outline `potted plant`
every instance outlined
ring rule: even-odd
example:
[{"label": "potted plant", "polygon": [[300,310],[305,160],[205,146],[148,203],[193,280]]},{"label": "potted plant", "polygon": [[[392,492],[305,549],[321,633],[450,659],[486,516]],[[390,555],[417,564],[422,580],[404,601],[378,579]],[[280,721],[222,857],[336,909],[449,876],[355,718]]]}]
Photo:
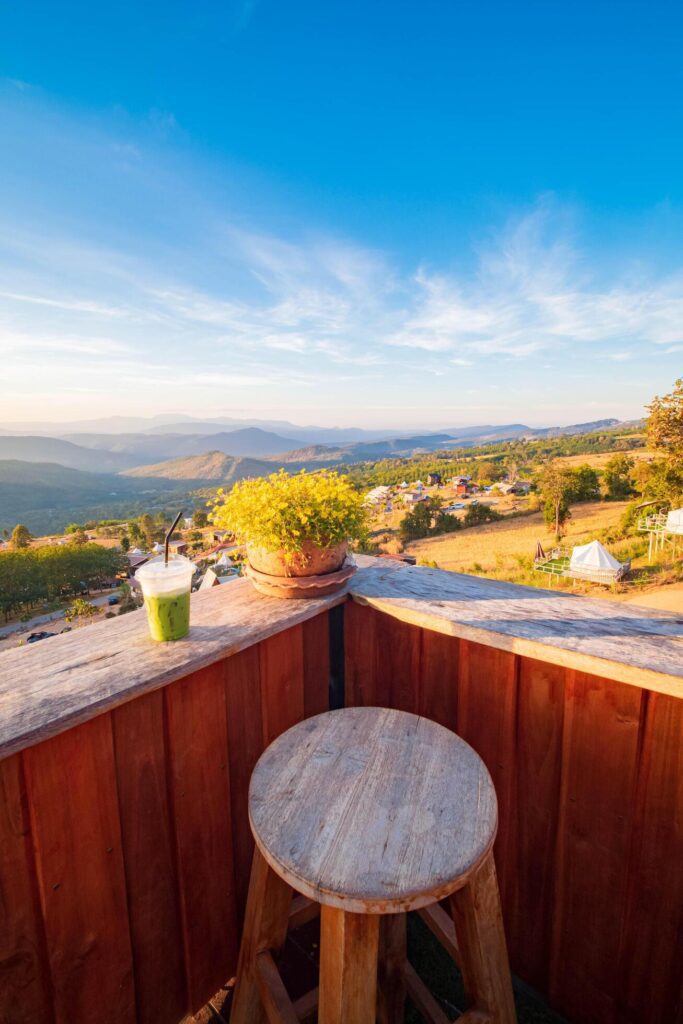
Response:
[{"label": "potted plant", "polygon": [[305,472],[291,475],[282,470],[264,478],[249,479],[237,483],[227,494],[219,489],[209,517],[215,525],[234,533],[237,539],[246,544],[247,562],[245,570],[259,590],[272,595],[290,597],[317,596],[340,588],[355,568],[346,561],[349,541],[361,537],[365,529],[366,513],[362,497],[345,477],[333,471]]}]

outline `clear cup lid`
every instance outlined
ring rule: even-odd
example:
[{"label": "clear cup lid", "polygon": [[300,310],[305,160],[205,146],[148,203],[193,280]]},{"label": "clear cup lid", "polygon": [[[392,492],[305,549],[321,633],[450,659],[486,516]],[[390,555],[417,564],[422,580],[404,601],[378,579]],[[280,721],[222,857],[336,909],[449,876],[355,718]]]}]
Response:
[{"label": "clear cup lid", "polygon": [[151,560],[137,570],[135,576],[142,584],[143,590],[166,591],[189,586],[195,567],[194,563],[182,556],[170,556],[167,564],[163,556]]}]

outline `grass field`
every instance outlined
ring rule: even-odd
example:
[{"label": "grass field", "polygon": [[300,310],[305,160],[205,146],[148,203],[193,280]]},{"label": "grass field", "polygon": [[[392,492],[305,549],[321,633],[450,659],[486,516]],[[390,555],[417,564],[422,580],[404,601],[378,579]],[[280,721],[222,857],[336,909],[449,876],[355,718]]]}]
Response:
[{"label": "grass field", "polygon": [[[612,452],[604,452],[606,453],[589,454],[566,456],[562,457],[561,461],[563,465],[572,468],[583,465],[587,465],[594,469],[600,470],[618,453]],[[653,452],[644,448],[640,448],[623,453],[631,457],[636,462],[647,460],[651,460],[655,457]]]},{"label": "grass field", "polygon": [[[554,546],[554,539],[547,531],[541,512],[465,530],[456,534],[432,537],[412,543],[405,549],[420,560],[434,560],[442,568],[458,571],[490,571],[512,570],[520,568],[520,559],[532,561],[538,540],[546,550]],[[603,530],[617,526],[626,506],[626,502],[575,504],[562,545],[569,546],[586,543]]]},{"label": "grass field", "polygon": [[[540,541],[547,553],[554,547],[554,538],[548,534],[541,513],[534,514],[465,530],[456,534],[432,537],[409,544],[406,550],[421,562],[434,562],[441,568],[545,588],[564,589],[587,595],[637,603],[663,610],[683,613],[683,561],[680,554],[673,560],[668,552],[654,565],[647,564],[647,541],[645,535],[636,535],[606,546],[620,561],[631,558],[634,572],[626,580],[612,585],[602,585],[584,581],[576,581],[533,570],[533,561],[537,542]],[[562,547],[572,547],[600,537],[603,531],[616,527],[627,504],[623,502],[575,504]]]}]

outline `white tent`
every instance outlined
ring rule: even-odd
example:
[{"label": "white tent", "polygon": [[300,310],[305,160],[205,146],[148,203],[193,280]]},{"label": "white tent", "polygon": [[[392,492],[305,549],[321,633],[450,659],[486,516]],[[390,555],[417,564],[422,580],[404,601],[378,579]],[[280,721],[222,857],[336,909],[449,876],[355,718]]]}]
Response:
[{"label": "white tent", "polygon": [[669,511],[667,516],[666,527],[667,532],[678,535],[683,535],[683,508]]},{"label": "white tent", "polygon": [[145,553],[140,549],[141,548],[136,547],[129,551],[130,556],[131,555],[141,555]]},{"label": "white tent", "polygon": [[215,566],[221,568],[232,568],[233,564],[229,557],[224,552],[221,557],[215,562]]},{"label": "white tent", "polygon": [[570,563],[570,569],[603,570],[619,570],[621,565],[607,550],[599,541],[596,540],[588,544],[579,546],[573,548]]},{"label": "white tent", "polygon": [[153,547],[154,552],[158,554],[164,553],[165,548],[163,547],[165,546],[160,543],[155,543]]}]

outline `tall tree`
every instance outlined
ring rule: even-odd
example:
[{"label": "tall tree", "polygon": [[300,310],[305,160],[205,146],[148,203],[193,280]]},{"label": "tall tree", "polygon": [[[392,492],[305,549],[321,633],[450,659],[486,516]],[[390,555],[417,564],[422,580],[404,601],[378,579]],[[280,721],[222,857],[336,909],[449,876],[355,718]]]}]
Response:
[{"label": "tall tree", "polygon": [[11,542],[13,547],[18,550],[28,548],[33,537],[27,527],[23,524],[16,524],[11,535]]},{"label": "tall tree", "polygon": [[647,496],[669,503],[677,503],[683,499],[683,378],[679,378],[675,383],[673,391],[662,397],[656,396],[648,408],[650,413],[647,426],[648,444],[662,457],[652,464],[652,474],[646,485]]},{"label": "tall tree", "polygon": [[663,453],[664,457],[672,463],[672,468],[679,470],[683,467],[683,377],[676,380],[673,392],[662,397],[656,396],[648,407],[650,413],[647,425],[648,442],[651,447]]},{"label": "tall tree", "polygon": [[572,473],[558,462],[554,461],[548,464],[543,471],[540,478],[541,496],[544,508],[544,518],[550,529],[554,529],[555,536],[557,541],[561,539],[562,527],[571,516],[570,503],[574,481]]},{"label": "tall tree", "polygon": [[617,453],[609,459],[604,468],[603,479],[608,497],[614,499],[626,499],[632,492],[631,476],[635,463],[632,457],[622,453]]}]

